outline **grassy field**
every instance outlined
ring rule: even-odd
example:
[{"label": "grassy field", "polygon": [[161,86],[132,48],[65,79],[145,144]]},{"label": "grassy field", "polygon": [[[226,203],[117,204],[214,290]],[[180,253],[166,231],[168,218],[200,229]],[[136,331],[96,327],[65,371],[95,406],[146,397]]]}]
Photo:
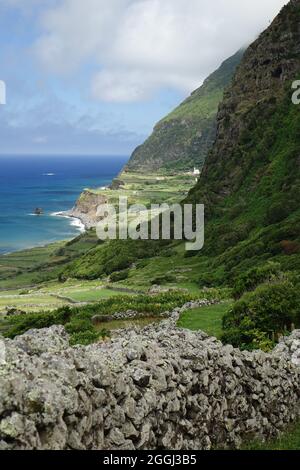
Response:
[{"label": "grassy field", "polygon": [[4,290],[0,291],[0,313],[5,311],[8,308],[16,308],[26,312],[40,310],[52,310],[62,305],[72,305],[78,303],[91,303],[118,296],[135,295],[131,292],[122,292],[112,286],[109,288],[104,284],[99,281],[86,281],[70,280],[63,284],[56,281],[51,282],[27,289]]},{"label": "grassy field", "polygon": [[114,204],[118,202],[120,196],[128,196],[128,204],[142,204],[149,208],[151,203],[161,204],[166,203],[173,204],[171,203],[181,202],[195,183],[195,177],[191,174],[185,173],[173,174],[164,174],[159,176],[156,174],[147,174],[143,175],[134,173],[124,172],[117,178],[124,184],[118,189],[94,189],[89,191],[98,194],[102,194],[109,198],[110,203]]},{"label": "grassy field", "polygon": [[253,441],[248,443],[244,445],[243,450],[265,450],[269,451],[292,450],[300,450],[300,425],[299,421],[296,425],[291,425],[287,431],[281,434],[279,438],[269,441],[265,443],[257,441]]},{"label": "grassy field", "polygon": [[75,301],[78,302],[95,302],[112,297],[114,297],[117,295],[133,295],[133,294],[125,292],[119,292],[112,289],[103,288],[97,289],[83,290],[79,290],[76,292],[71,292],[70,294],[70,298]]},{"label": "grassy field", "polygon": [[187,311],[182,314],[177,324],[178,327],[185,328],[195,331],[199,330],[203,331],[209,335],[219,338],[222,332],[222,320],[223,316],[227,311],[230,305],[230,302],[222,302],[222,303],[206,307],[203,307]]},{"label": "grassy field", "polygon": [[9,289],[15,289],[35,286],[44,282],[48,283],[53,280],[57,280],[63,265],[67,264],[96,245],[98,241],[96,235],[95,230],[90,230],[73,240],[53,243],[48,245],[0,256],[0,292]]}]

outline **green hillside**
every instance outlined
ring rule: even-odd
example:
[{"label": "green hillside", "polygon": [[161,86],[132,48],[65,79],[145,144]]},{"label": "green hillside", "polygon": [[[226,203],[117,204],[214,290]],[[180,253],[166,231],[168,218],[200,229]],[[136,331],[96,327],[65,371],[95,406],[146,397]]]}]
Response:
[{"label": "green hillside", "polygon": [[216,132],[216,118],[218,107],[223,97],[224,89],[229,85],[236,68],[242,57],[244,51],[240,51],[220,65],[219,69],[209,76],[201,87],[195,91],[178,107],[156,125],[152,134],[146,142],[135,150],[126,168],[130,171],[137,171],[141,172],[157,170],[191,170],[193,166],[202,167],[208,152],[214,141]]},{"label": "green hillside", "polygon": [[[199,181],[186,197],[185,203],[205,203],[206,219],[204,248],[199,252],[186,252],[183,241],[148,241],[116,240],[104,243],[96,240],[93,231],[58,249],[43,254],[31,269],[21,266],[14,255],[10,258],[0,258],[3,288],[18,287],[17,281],[27,282],[59,279],[61,283],[76,279],[85,283],[80,288],[87,290],[86,282],[99,281],[99,285],[147,293],[154,286],[164,289],[176,289],[198,295],[200,290],[213,289],[214,293],[228,299],[232,288],[232,299],[224,316],[219,315],[216,333],[226,342],[248,349],[259,348],[267,350],[273,347],[280,334],[288,333],[295,327],[300,327],[299,295],[300,243],[300,107],[292,103],[292,82],[300,78],[300,0],[292,0],[281,12],[271,25],[245,52],[230,85],[226,90],[216,118],[217,126],[215,142],[207,158]],[[144,183],[146,190],[141,187],[140,175],[131,176],[120,188],[113,190],[114,199],[128,191],[135,202],[155,202],[155,198],[165,201],[178,201],[184,198],[185,188],[174,182],[170,193],[170,180],[165,176],[158,182],[154,172]],[[179,108],[164,120],[165,124],[190,113],[190,118],[208,116],[210,95],[208,91],[217,91],[225,75],[229,81],[230,61],[238,61],[237,56],[223,64],[222,79],[217,72]],[[88,292],[81,292],[80,299],[94,299],[100,297],[93,284]],[[155,132],[151,139],[156,139],[163,147],[167,142]],[[186,140],[194,128],[191,123],[182,134]],[[189,149],[188,158],[194,161],[194,154]],[[10,280],[5,280],[6,270],[10,271]],[[14,278],[14,269],[19,269],[19,275]],[[197,155],[201,160],[202,146]],[[68,296],[76,300],[72,291]]]},{"label": "green hillside", "polygon": [[300,108],[292,103],[292,81],[300,78],[300,56],[299,52],[300,34],[299,28],[300,6],[299,1],[294,1],[285,7],[270,27],[247,51],[221,106],[218,116],[218,133],[216,142],[208,157],[200,179],[187,198],[188,202],[205,203],[206,209],[206,244],[203,253],[211,256],[212,261],[218,257],[218,266],[222,265],[224,269],[224,280],[229,281],[241,271],[270,259],[280,260],[285,269],[300,269],[300,213],[299,209],[300,195]]}]

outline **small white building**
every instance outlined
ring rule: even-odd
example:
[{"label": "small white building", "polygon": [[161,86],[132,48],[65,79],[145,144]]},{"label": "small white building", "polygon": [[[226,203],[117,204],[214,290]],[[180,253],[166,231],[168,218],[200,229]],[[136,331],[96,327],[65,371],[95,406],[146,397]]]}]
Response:
[{"label": "small white building", "polygon": [[200,174],[200,170],[194,167],[193,175],[195,176],[199,176]]}]

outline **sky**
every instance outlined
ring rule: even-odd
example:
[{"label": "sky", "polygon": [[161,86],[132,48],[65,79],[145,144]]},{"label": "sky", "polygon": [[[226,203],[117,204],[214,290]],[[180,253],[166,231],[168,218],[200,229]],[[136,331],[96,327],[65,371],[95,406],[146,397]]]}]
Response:
[{"label": "sky", "polygon": [[168,113],[195,89],[199,87],[205,78],[219,66],[221,62],[252,42],[270,23],[287,0],[177,0],[0,0],[0,79],[6,83],[6,105],[0,105],[0,154],[15,154],[128,155],[150,134],[155,123]]}]

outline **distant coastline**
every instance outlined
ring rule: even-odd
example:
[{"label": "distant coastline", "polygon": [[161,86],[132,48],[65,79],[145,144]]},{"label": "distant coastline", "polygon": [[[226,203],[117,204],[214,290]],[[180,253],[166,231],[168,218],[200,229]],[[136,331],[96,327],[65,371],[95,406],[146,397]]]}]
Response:
[{"label": "distant coastline", "polygon": [[[80,157],[62,156],[6,156],[1,155],[0,160],[1,165],[0,184],[0,255],[16,252],[75,238],[88,228],[88,221],[83,220],[80,214],[72,214],[72,210],[84,188],[96,188],[107,187],[119,173],[128,159],[128,156],[119,157],[99,156],[100,158],[84,156]],[[38,217],[34,212],[36,208],[42,208],[42,214]]]}]

